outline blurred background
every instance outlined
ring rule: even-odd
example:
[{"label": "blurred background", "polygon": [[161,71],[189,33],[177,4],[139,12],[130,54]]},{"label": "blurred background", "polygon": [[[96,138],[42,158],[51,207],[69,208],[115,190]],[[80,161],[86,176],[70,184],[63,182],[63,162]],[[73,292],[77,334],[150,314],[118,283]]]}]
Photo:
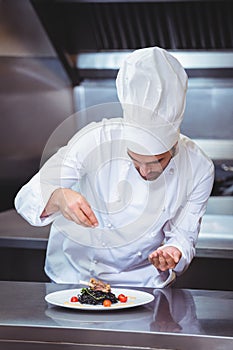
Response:
[{"label": "blurred background", "polygon": [[[187,97],[187,105],[181,132],[196,140],[215,163],[215,182],[197,248],[197,257],[187,276],[181,281],[180,286],[196,288],[213,288],[232,289],[232,282],[227,278],[233,257],[233,120],[233,40],[232,1],[130,1],[12,0],[0,0],[0,113],[1,123],[0,134],[0,160],[1,164],[0,181],[0,237],[1,261],[8,262],[9,267],[0,272],[0,279],[46,280],[43,271],[43,263],[49,227],[38,230],[31,228],[18,217],[14,210],[14,198],[17,192],[39,169],[42,153],[51,135],[60,124],[76,112],[101,103],[117,102],[115,79],[121,61],[131,50],[151,46],[160,46],[172,52],[182,63],[189,77],[189,87]],[[67,133],[71,135],[91,121],[103,119],[101,115],[92,116],[82,112]],[[32,260],[36,262],[31,269],[28,263]],[[57,145],[53,145],[50,152],[56,151]],[[221,279],[216,282],[216,277],[220,273]],[[15,266],[20,259],[21,265]],[[214,273],[210,274],[210,266]]]}]

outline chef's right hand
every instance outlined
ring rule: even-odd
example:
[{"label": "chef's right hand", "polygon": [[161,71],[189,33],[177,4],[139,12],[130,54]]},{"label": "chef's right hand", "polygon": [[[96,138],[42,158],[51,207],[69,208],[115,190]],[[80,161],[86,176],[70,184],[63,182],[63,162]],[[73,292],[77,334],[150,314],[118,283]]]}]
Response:
[{"label": "chef's right hand", "polygon": [[65,218],[85,227],[94,227],[98,226],[98,221],[95,215],[86,199],[79,193],[71,189],[65,188],[59,188],[54,191],[51,196],[42,214],[41,213],[41,218],[52,214],[58,211],[60,211]]}]

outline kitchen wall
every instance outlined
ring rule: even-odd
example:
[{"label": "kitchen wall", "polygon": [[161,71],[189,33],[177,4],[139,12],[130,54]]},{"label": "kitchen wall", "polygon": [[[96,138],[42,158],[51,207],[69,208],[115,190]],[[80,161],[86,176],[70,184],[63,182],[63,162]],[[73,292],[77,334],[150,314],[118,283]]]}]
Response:
[{"label": "kitchen wall", "polygon": [[0,0],[0,118],[1,122],[0,135],[0,160],[1,164],[0,181],[0,212],[12,207],[15,194],[20,187],[36,172],[39,167],[41,154],[49,137],[56,127],[73,113],[73,97],[70,82],[41,24],[28,0]]}]

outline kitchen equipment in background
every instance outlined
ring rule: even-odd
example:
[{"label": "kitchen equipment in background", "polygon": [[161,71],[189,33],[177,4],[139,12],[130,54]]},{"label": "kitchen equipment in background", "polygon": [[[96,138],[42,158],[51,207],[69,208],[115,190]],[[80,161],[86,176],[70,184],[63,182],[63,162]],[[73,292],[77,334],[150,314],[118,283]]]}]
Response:
[{"label": "kitchen equipment in background", "polygon": [[[169,1],[121,1],[92,1],[88,0],[72,1],[60,0],[56,1],[30,0],[33,6],[49,36],[74,86],[79,85],[85,78],[98,79],[114,78],[116,74],[116,69],[109,68],[102,71],[93,69],[80,70],[77,66],[77,55],[82,52],[91,53],[100,53],[104,52],[113,53],[117,51],[123,52],[129,50],[156,45],[170,50],[189,51],[218,51],[233,50],[233,39],[231,2],[226,0],[216,1],[197,0]],[[219,76],[228,76],[228,71],[222,72]],[[200,67],[197,66],[196,75]]]},{"label": "kitchen equipment in background", "polygon": [[225,159],[227,160],[214,161],[215,167],[215,180],[212,195],[217,196],[233,196],[233,160]]}]

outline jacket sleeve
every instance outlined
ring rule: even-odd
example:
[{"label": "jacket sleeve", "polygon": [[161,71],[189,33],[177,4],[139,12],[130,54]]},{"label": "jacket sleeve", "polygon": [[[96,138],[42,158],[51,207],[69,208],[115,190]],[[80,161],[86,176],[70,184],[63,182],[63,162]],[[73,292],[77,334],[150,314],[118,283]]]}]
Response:
[{"label": "jacket sleeve", "polygon": [[67,146],[62,148],[46,162],[38,173],[32,177],[32,179],[20,189],[15,199],[15,208],[20,215],[33,226],[44,226],[50,224],[59,213],[56,213],[48,217],[40,218],[41,215],[52,193],[58,188],[70,188],[75,184],[76,184],[81,175],[80,170],[81,166],[79,166],[76,158],[67,152]]},{"label": "jacket sleeve", "polygon": [[179,208],[175,216],[165,224],[164,228],[165,240],[164,246],[176,246],[182,253],[181,259],[177,265],[173,270],[179,275],[187,269],[195,254],[195,247],[200,230],[202,217],[206,210],[208,199],[212,189],[214,178],[214,167],[211,161],[211,164],[208,170],[197,183],[188,197],[186,203]]}]

